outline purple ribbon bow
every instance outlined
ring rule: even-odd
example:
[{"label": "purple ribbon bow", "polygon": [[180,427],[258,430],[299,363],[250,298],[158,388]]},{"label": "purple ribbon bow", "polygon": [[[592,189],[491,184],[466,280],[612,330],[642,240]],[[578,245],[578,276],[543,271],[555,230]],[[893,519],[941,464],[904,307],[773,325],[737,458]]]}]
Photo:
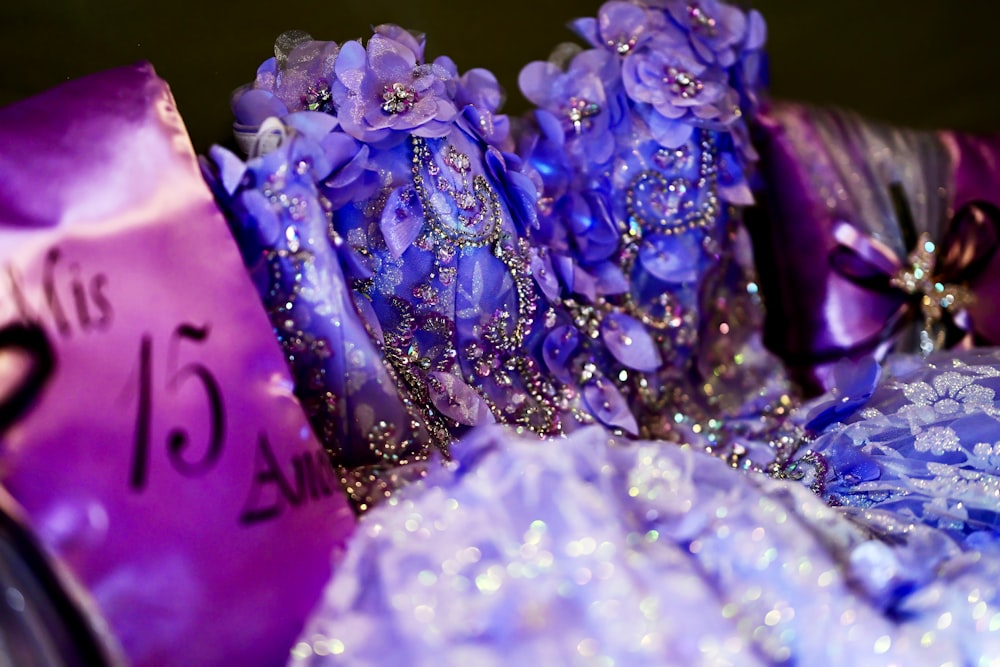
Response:
[{"label": "purple ribbon bow", "polygon": [[[971,332],[978,343],[1000,344],[1000,321],[991,305],[1000,302],[1000,275],[997,270],[988,271],[1000,242],[1000,209],[991,203],[977,200],[964,204],[950,221],[940,243],[936,243],[925,233],[916,238],[905,261],[885,244],[843,220],[834,225],[833,232],[837,245],[830,253],[830,264],[837,273],[853,283],[899,303],[878,335],[858,345],[856,349],[872,348],[895,335],[906,324],[922,314],[928,326],[937,322],[944,325],[943,339],[936,342],[948,347],[958,343]],[[906,235],[908,211],[900,210],[900,217]]]}]

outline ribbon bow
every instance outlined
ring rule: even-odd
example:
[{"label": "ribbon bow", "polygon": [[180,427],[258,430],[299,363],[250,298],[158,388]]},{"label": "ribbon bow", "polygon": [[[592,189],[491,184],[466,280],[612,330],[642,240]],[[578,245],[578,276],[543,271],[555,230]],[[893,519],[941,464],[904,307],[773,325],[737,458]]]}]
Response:
[{"label": "ribbon bow", "polygon": [[909,251],[905,261],[885,244],[847,222],[840,221],[834,226],[833,235],[838,244],[830,253],[830,262],[836,272],[854,283],[899,301],[898,311],[890,318],[881,340],[891,337],[919,314],[925,320],[919,347],[924,354],[956,344],[975,328],[970,309],[978,298],[987,298],[993,295],[977,294],[969,285],[986,270],[1000,243],[1000,208],[986,201],[971,201],[961,207],[946,226],[944,236],[938,244],[926,233],[916,235],[912,217],[900,185],[894,184],[890,190],[904,238]]}]

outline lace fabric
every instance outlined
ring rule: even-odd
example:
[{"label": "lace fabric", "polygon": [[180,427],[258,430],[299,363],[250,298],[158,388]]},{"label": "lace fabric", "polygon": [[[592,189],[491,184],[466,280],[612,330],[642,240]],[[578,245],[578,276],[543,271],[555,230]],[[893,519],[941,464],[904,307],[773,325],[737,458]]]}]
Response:
[{"label": "lace fabric", "polygon": [[996,498],[1000,495],[1000,445],[996,444],[1000,425],[1000,353],[995,348],[931,356],[927,361],[907,356],[889,358],[887,377],[862,409],[855,415],[823,432],[809,447],[824,459],[828,470],[822,485],[822,496],[835,505],[876,510],[940,528],[958,540],[977,545],[995,542],[1000,509]]}]

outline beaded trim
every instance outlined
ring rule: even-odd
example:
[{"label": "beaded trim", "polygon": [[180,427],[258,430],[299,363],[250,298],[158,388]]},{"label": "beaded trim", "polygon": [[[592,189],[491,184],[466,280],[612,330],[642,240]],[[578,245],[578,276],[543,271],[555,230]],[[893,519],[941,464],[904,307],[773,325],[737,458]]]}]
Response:
[{"label": "beaded trim", "polygon": [[[717,226],[719,207],[716,161],[717,153],[714,140],[708,133],[702,133],[697,187],[706,191],[705,200],[700,207],[690,212],[679,221],[664,219],[649,220],[643,217],[637,209],[635,195],[638,188],[651,181],[667,189],[672,186],[661,172],[648,170],[635,177],[626,191],[626,209],[628,216],[628,228],[622,236],[623,245],[620,255],[619,266],[627,277],[632,274],[642,241],[648,230],[667,235],[681,234],[698,230],[711,230]],[[653,315],[636,302],[630,291],[623,294],[623,310],[654,330],[663,331],[678,329],[684,322],[672,312],[668,303],[664,303],[666,313],[662,316]]]},{"label": "beaded trim", "polygon": [[[451,373],[461,378],[474,389],[498,421],[515,424],[543,435],[559,434],[562,428],[560,413],[567,403],[564,393],[540,372],[535,361],[523,353],[523,346],[534,323],[539,299],[530,269],[530,246],[523,238],[515,243],[503,227],[505,212],[499,196],[485,176],[472,176],[470,158],[450,145],[443,147],[444,162],[462,181],[456,186],[440,176],[441,168],[434,160],[435,155],[424,138],[410,137],[412,187],[422,209],[425,225],[413,246],[430,254],[434,262],[424,281],[412,289],[416,305],[397,295],[386,296],[396,324],[384,333],[384,354],[415,400],[427,406],[428,420],[443,440],[451,422],[432,407],[430,390],[440,394],[446,390],[431,372]],[[455,323],[434,310],[440,286],[450,290],[458,276],[456,262],[467,251],[487,248],[505,267],[513,282],[517,303],[514,312],[502,307],[490,315],[475,340],[467,343],[462,351],[454,349]],[[499,406],[481,386],[492,382],[513,399]],[[438,343],[430,351],[417,335],[424,339],[430,333]],[[380,198],[382,205],[365,211],[369,218],[379,216],[386,197]],[[368,281],[354,287],[370,294],[375,283]],[[458,213],[446,219],[441,211],[454,211]],[[524,399],[516,399],[516,391],[524,392]]]},{"label": "beaded trim", "polygon": [[[701,140],[701,154],[697,187],[707,189],[705,200],[699,208],[690,212],[679,222],[667,218],[650,220],[643,217],[636,207],[636,188],[651,181],[668,188],[671,184],[661,172],[650,170],[644,171],[635,177],[626,191],[626,209],[628,220],[622,234],[622,246],[618,256],[618,265],[626,276],[631,275],[642,241],[648,230],[669,235],[714,228],[718,220],[719,206],[716,163],[717,153],[714,140],[709,134],[703,133]],[[599,335],[600,323],[606,315],[613,313],[626,313],[654,330],[663,331],[677,330],[684,325],[683,320],[673,313],[669,303],[663,303],[667,311],[662,317],[651,314],[638,304],[630,291],[620,296],[621,303],[617,304],[605,298],[599,298],[592,304],[583,304],[571,298],[561,300],[561,305],[567,309],[577,327],[588,336],[595,338]]]},{"label": "beaded trim", "polygon": [[714,142],[710,136],[706,136],[701,143],[701,155],[697,188],[706,190],[705,201],[701,207],[680,219],[670,218],[662,218],[651,220],[643,216],[636,206],[636,195],[638,191],[649,188],[651,184],[671,193],[675,193],[686,185],[676,181],[670,182],[665,175],[659,171],[649,170],[642,172],[633,179],[626,191],[625,201],[629,222],[627,233],[624,237],[625,245],[636,245],[642,238],[644,229],[651,229],[667,235],[678,234],[698,229],[711,228],[716,222],[719,206],[717,187],[716,151]]},{"label": "beaded trim", "polygon": [[[451,241],[461,248],[474,248],[494,244],[500,239],[503,211],[499,197],[483,175],[476,176],[470,189],[468,177],[471,168],[468,157],[449,146],[446,161],[457,172],[462,176],[462,191],[449,192],[461,209],[468,211],[474,210],[474,204],[479,203],[479,211],[472,215],[459,215],[459,226],[449,226],[441,220],[436,203],[427,188],[421,171],[426,169],[431,176],[437,175],[438,167],[434,164],[432,154],[424,139],[413,136],[411,142],[413,151],[411,172],[414,188],[422,204],[425,220],[432,235],[437,236],[436,240]],[[483,228],[476,232],[477,225]]]}]

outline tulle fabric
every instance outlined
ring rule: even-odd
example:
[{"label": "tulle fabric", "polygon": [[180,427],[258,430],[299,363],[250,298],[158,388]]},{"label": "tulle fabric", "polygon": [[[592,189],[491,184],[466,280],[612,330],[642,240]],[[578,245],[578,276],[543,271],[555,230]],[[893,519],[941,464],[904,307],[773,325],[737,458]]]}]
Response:
[{"label": "tulle fabric", "polygon": [[522,438],[496,426],[475,431],[456,446],[454,468],[439,470],[388,505],[366,515],[345,559],[293,653],[293,665],[611,665],[790,665],[974,664],[1000,652],[997,551],[967,549],[945,532],[880,509],[832,508],[801,484],[736,473],[722,462],[693,449],[654,442],[622,442],[596,426],[555,442]]}]

